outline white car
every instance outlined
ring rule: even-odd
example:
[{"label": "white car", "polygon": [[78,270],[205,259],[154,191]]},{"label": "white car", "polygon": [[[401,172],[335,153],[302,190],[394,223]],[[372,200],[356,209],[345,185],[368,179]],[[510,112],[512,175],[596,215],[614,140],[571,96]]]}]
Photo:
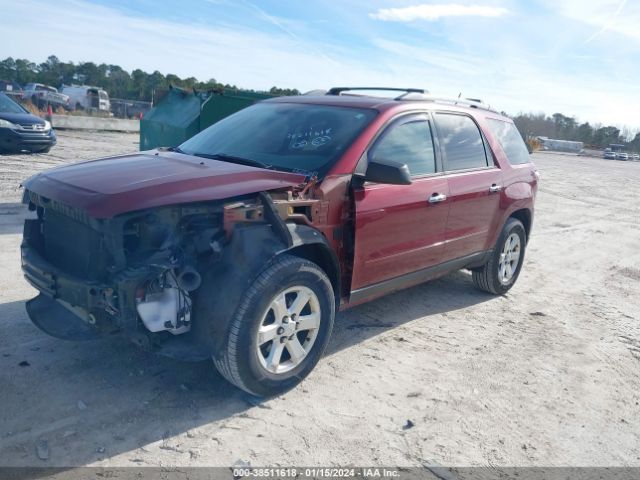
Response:
[{"label": "white car", "polygon": [[640,154],[636,153],[634,153],[630,155],[630,159],[633,160],[640,160]]},{"label": "white car", "polygon": [[625,152],[617,152],[616,154],[616,158],[619,160],[629,160],[629,154]]},{"label": "white car", "polygon": [[83,86],[73,85],[69,86],[65,85],[62,89],[62,93],[69,96],[71,108],[86,110],[110,111],[110,103],[108,93],[104,90],[98,87],[82,85]]}]

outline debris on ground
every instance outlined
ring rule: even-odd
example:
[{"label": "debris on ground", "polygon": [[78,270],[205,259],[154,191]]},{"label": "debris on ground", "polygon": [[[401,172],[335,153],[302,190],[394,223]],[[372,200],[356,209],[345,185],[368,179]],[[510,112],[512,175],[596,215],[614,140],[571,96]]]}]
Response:
[{"label": "debris on ground", "polygon": [[407,430],[412,428],[416,425],[415,424],[412,420],[408,419],[406,422],[406,423],[402,428],[403,430]]}]

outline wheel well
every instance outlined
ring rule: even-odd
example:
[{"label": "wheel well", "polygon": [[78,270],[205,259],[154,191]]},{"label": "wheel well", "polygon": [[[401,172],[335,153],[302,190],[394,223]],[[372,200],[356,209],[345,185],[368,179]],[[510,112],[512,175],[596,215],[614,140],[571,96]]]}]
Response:
[{"label": "wheel well", "polygon": [[530,210],[525,208],[526,209],[521,209],[514,212],[509,217],[517,219],[524,225],[527,241],[529,238],[531,226],[531,214]]},{"label": "wheel well", "polygon": [[313,244],[306,244],[298,246],[286,251],[287,254],[294,255],[312,262],[322,268],[329,278],[334,291],[336,302],[336,306],[339,306],[340,298],[340,274],[339,267],[328,248],[319,243]]}]

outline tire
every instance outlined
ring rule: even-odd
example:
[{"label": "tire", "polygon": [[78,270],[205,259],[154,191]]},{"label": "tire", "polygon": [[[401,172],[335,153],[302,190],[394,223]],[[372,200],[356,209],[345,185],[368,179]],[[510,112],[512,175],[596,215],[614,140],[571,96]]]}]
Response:
[{"label": "tire", "polygon": [[[472,277],[475,288],[497,295],[505,294],[515,284],[523,264],[526,247],[526,233],[523,224],[515,218],[509,218],[505,224],[489,259],[485,265],[472,271]],[[517,244],[517,260],[513,261],[515,255],[507,253],[516,251],[515,244]],[[506,245],[509,240],[509,246]]]},{"label": "tire", "polygon": [[[323,355],[333,327],[336,303],[332,286],[325,272],[317,265],[304,259],[288,255],[282,255],[274,260],[256,279],[244,295],[231,321],[227,336],[221,349],[212,357],[216,368],[232,384],[253,395],[263,397],[278,395],[296,386],[309,374]],[[317,325],[316,329],[307,329],[303,327]],[[302,304],[308,296],[310,300]]]}]

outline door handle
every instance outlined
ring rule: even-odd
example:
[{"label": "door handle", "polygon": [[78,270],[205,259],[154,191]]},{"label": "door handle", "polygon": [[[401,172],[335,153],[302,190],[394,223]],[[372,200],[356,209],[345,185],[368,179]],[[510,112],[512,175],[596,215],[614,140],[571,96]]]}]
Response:
[{"label": "door handle", "polygon": [[445,201],[447,197],[443,194],[434,193],[428,198],[428,202],[431,204],[439,203]]},{"label": "door handle", "polygon": [[502,190],[502,186],[496,184],[492,184],[489,188],[490,193],[496,193],[501,191]]}]

